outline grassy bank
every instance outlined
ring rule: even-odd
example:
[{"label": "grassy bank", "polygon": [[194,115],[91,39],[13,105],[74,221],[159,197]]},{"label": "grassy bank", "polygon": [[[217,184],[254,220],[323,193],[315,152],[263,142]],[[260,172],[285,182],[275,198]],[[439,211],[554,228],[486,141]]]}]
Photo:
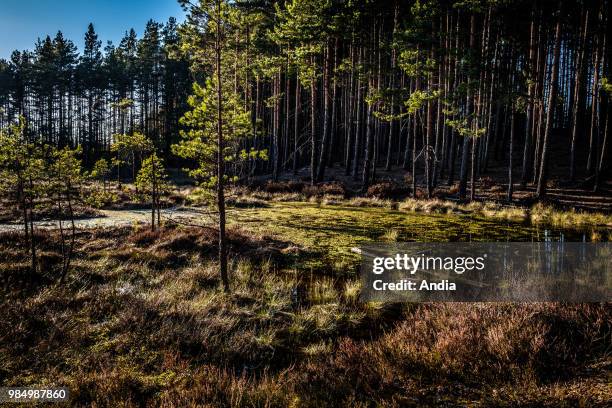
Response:
[{"label": "grassy bank", "polygon": [[376,207],[411,212],[430,214],[458,214],[504,221],[523,222],[560,228],[612,227],[612,214],[608,213],[570,209],[561,209],[549,204],[538,203],[530,206],[512,205],[489,201],[477,201],[466,203],[437,198],[428,199],[424,198],[415,199],[411,198],[399,199],[394,199],[371,197],[358,197],[348,198],[333,189],[330,194],[326,189],[314,189],[304,192],[282,192],[272,193],[264,191],[251,191],[247,189],[239,188],[234,190],[230,203],[240,206],[250,207],[265,206],[266,202],[305,202],[318,203],[324,205],[334,205],[356,207]]}]

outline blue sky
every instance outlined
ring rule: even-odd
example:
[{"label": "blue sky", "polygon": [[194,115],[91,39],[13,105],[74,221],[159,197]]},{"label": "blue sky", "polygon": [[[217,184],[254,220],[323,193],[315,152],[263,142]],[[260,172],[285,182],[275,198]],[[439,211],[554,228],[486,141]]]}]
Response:
[{"label": "blue sky", "polygon": [[83,36],[89,22],[93,24],[104,47],[108,39],[117,45],[127,29],[134,28],[140,37],[146,23],[150,18],[164,23],[171,15],[183,22],[184,14],[176,0],[0,0],[0,58],[8,58],[14,49],[33,49],[37,38],[44,38],[47,34],[53,37],[58,30],[62,31],[65,37],[73,41],[80,52],[83,47]]}]

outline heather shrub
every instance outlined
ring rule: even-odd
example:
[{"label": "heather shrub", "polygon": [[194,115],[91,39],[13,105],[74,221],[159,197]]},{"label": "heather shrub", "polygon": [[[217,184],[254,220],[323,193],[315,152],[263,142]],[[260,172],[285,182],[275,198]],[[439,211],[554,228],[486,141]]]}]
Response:
[{"label": "heather shrub", "polygon": [[395,199],[400,198],[408,194],[408,189],[399,185],[399,184],[393,181],[384,181],[372,185],[367,188],[366,196],[371,198],[388,199]]}]

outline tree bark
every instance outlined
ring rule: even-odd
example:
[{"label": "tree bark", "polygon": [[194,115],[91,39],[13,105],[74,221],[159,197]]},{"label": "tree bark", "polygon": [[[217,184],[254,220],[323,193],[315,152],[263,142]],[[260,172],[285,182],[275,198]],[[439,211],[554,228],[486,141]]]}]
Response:
[{"label": "tree bark", "polygon": [[[316,181],[317,171],[316,167],[317,149],[317,140],[316,136],[317,128],[317,83],[316,77],[312,77],[310,86],[311,90],[311,132],[311,156],[310,161],[311,183],[313,186]],[[311,57],[311,62],[314,66],[314,57]]]},{"label": "tree bark", "polygon": [[[530,175],[531,166],[532,160],[531,155],[533,151],[532,147],[533,141],[532,142],[533,136],[531,131],[534,111],[534,104],[533,99],[535,86],[532,80],[528,87],[526,120],[525,133],[525,140],[523,154],[521,185],[524,188]],[[535,13],[536,12],[532,11],[532,18],[530,26],[530,32],[529,55],[528,59],[530,76],[533,80],[533,74],[535,70]],[[511,124],[514,125],[514,115],[511,119]],[[508,199],[511,200],[511,195]]]},{"label": "tree bark", "polygon": [[223,103],[221,69],[221,5],[221,0],[215,0],[216,27],[215,46],[215,60],[217,104],[217,175],[218,179],[217,184],[217,201],[219,216],[219,220],[218,224],[219,230],[219,248],[219,264],[221,279],[225,293],[230,293],[230,286],[227,267],[226,228],[226,217],[224,187],[224,157],[223,152],[225,143],[223,133],[223,120],[222,115]]},{"label": "tree bark", "polygon": [[552,70],[550,82],[550,87],[546,117],[546,121],[545,130],[543,136],[539,175],[536,194],[539,199],[544,199],[546,194],[548,171],[548,160],[550,135],[552,131],[554,106],[556,100],[557,90],[557,81],[559,70],[561,18],[561,2],[558,11],[559,14],[556,25],[553,55]]},{"label": "tree bark", "polygon": [[578,136],[578,120],[579,116],[582,84],[583,69],[584,63],[586,43],[586,37],[588,28],[589,14],[589,10],[587,9],[584,14],[584,20],[582,34],[579,47],[575,74],[574,99],[572,113],[571,124],[572,128],[571,133],[570,158],[570,166],[569,177],[570,181],[573,181],[575,177],[575,156],[576,144]]},{"label": "tree bark", "polygon": [[330,127],[330,76],[331,56],[330,58],[331,51],[328,43],[326,49],[324,63],[323,86],[323,101],[324,105],[323,109],[323,131],[321,143],[321,149],[317,171],[316,181],[319,182],[323,180],[325,172],[328,150]]},{"label": "tree bark", "polygon": [[[467,192],[468,160],[469,154],[470,139],[468,136],[464,136],[463,141],[461,167],[460,172],[459,195],[459,199],[465,199]],[[470,116],[473,114],[472,109],[472,97],[470,87],[471,80],[470,75],[468,75],[467,82],[468,84],[466,100],[466,110],[468,117],[468,122],[467,126],[470,130],[472,127],[472,120]],[[473,13],[470,18],[470,52],[474,52],[475,22],[475,17]]]}]

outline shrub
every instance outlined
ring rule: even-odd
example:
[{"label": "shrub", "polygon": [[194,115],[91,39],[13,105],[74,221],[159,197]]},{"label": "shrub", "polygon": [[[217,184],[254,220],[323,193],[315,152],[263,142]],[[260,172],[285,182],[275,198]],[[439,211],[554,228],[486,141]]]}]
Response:
[{"label": "shrub", "polygon": [[302,191],[305,185],[303,182],[293,181],[282,181],[276,182],[272,181],[268,181],[263,188],[264,191],[270,193],[294,193],[298,192],[298,193]]},{"label": "shrub", "polygon": [[116,193],[109,191],[90,191],[87,196],[82,199],[88,205],[95,208],[102,208],[119,202],[119,197]]},{"label": "shrub", "polygon": [[449,188],[448,193],[451,195],[458,194],[459,190],[459,183],[455,183]]},{"label": "shrub", "polygon": [[152,244],[160,237],[161,231],[160,229],[153,231],[149,229],[144,229],[141,231],[136,232],[129,237],[128,241],[135,244],[139,246],[148,246]]},{"label": "shrub", "polygon": [[411,185],[413,180],[412,174],[410,173],[406,173],[403,178],[405,184],[407,185]]},{"label": "shrub", "polygon": [[326,195],[333,196],[340,196],[344,197],[346,194],[346,190],[343,184],[338,182],[330,182],[309,186],[305,186],[301,192],[307,197],[321,197]]},{"label": "shrub", "polygon": [[390,199],[395,199],[399,198],[408,194],[408,189],[399,185],[399,184],[393,181],[385,181],[371,185],[367,190],[366,196],[371,198]]},{"label": "shrub", "polygon": [[342,183],[338,182],[328,182],[330,183],[325,183],[320,185],[320,194],[323,195],[334,195],[345,196],[346,194],[346,189],[344,185]]},{"label": "shrub", "polygon": [[482,177],[479,179],[480,185],[480,187],[484,189],[489,189],[495,185],[495,181],[489,176],[484,176],[486,177]]}]

